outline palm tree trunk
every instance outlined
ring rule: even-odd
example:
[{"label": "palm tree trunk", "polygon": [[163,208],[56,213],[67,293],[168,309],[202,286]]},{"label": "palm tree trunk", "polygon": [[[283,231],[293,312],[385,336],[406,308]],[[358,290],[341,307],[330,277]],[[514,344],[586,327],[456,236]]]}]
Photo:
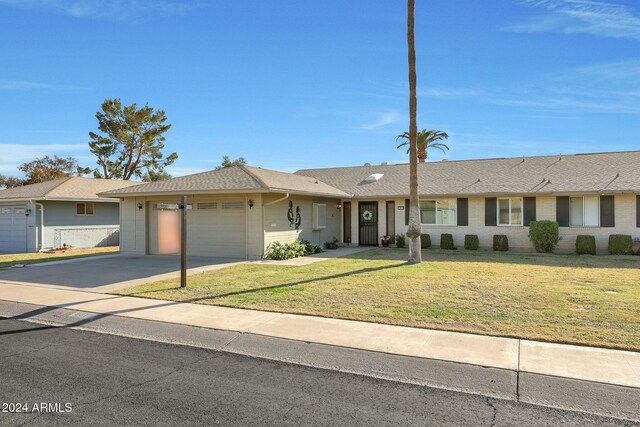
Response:
[{"label": "palm tree trunk", "polygon": [[409,103],[410,121],[409,132],[410,138],[410,209],[407,236],[409,240],[409,255],[408,262],[411,264],[416,264],[421,262],[421,252],[420,237],[421,231],[419,207],[418,192],[417,159],[417,106],[416,83],[416,60],[415,49],[414,16],[415,0],[408,0],[407,36],[408,48],[408,58],[410,97]]}]

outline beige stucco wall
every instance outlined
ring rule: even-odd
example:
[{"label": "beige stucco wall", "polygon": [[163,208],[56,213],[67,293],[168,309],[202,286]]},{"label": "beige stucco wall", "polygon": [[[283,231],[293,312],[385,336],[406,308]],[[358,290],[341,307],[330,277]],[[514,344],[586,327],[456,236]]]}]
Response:
[{"label": "beige stucco wall", "polygon": [[[264,207],[265,250],[269,244],[274,242],[289,243],[299,239],[307,240],[317,245],[322,245],[335,237],[341,241],[341,211],[337,208],[338,200],[317,197],[301,196],[291,196],[291,197],[271,205]],[[318,230],[312,228],[312,215],[313,203],[326,203],[326,228]],[[287,214],[290,200],[293,204],[293,210],[295,216],[296,207],[300,206],[300,212],[302,220],[301,225],[298,230],[290,225]],[[263,205],[282,198],[283,194],[270,194],[263,197]]]},{"label": "beige stucco wall", "polygon": [[[422,225],[422,232],[430,234],[433,246],[439,246],[441,233],[449,233],[453,235],[456,247],[463,248],[465,234],[475,234],[479,236],[481,248],[492,248],[493,235],[503,234],[508,236],[510,248],[515,250],[534,251],[528,237],[529,227],[519,226],[485,226],[484,197],[469,198],[469,226],[448,226],[444,225],[432,226]],[[561,239],[558,252],[574,252],[577,234],[595,235],[598,251],[607,252],[608,239],[611,234],[627,234],[636,237],[640,237],[640,228],[636,228],[636,199],[634,194],[615,195],[615,227],[560,227]],[[395,201],[395,215],[396,233],[406,233],[407,229],[405,222],[405,210],[399,208],[405,206],[405,199],[378,199],[379,236],[386,235],[386,201]],[[556,220],[556,196],[538,196],[536,203],[537,220]],[[358,200],[351,200],[352,206],[351,222],[352,226],[352,244],[358,245]]]}]

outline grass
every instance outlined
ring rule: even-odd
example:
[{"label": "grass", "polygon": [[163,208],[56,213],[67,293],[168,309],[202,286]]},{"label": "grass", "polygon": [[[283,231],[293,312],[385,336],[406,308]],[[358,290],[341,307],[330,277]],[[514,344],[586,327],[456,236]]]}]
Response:
[{"label": "grass", "polygon": [[256,264],[242,264],[189,277],[188,288],[180,289],[178,279],[162,281],[122,290],[119,294],[223,306],[340,318],[399,325],[633,350],[640,351],[640,257],[556,255],[445,251],[429,250],[423,252],[424,263],[417,265],[406,265],[407,250],[397,249],[374,249],[369,251],[305,266],[292,267]]},{"label": "grass", "polygon": [[15,264],[30,264],[76,258],[80,258],[114,253],[118,253],[120,247],[114,246],[116,247],[106,247],[82,249],[75,249],[66,251],[47,253],[48,252],[14,254],[0,255],[0,270],[8,268]]}]

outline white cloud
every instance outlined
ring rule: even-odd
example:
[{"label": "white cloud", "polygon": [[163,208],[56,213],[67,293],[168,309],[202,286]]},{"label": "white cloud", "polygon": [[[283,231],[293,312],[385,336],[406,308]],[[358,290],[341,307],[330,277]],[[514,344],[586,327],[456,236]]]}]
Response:
[{"label": "white cloud", "polygon": [[[53,90],[76,89],[82,89],[78,86],[66,85],[58,85],[36,82],[25,81],[17,80],[4,80],[0,79],[0,90],[5,90],[42,89]],[[4,0],[0,0],[1,3]]]},{"label": "white cloud", "polygon": [[396,111],[388,111],[390,112],[379,113],[377,118],[375,121],[361,125],[361,129],[366,130],[376,130],[397,122],[401,115]]},{"label": "white cloud", "polygon": [[94,158],[89,155],[88,144],[42,144],[34,145],[28,144],[0,143],[0,153],[10,153],[10,155],[6,156],[0,164],[0,173],[15,176],[22,174],[17,168],[22,163],[27,162],[46,155],[71,156],[76,158],[81,161],[82,165],[93,166]]},{"label": "white cloud", "polygon": [[589,0],[524,0],[523,3],[533,7],[544,9],[545,13],[529,17],[522,22],[517,23],[504,27],[503,30],[522,33],[539,32],[557,32],[565,34],[574,34],[579,33],[616,38],[627,38],[640,40],[640,13],[628,6],[603,1]]},{"label": "white cloud", "polygon": [[140,18],[144,19],[159,16],[171,16],[177,14],[184,14],[200,6],[194,2],[175,0],[0,0],[0,5],[4,5],[18,8],[59,13],[78,18],[88,18],[114,20],[130,20]]}]

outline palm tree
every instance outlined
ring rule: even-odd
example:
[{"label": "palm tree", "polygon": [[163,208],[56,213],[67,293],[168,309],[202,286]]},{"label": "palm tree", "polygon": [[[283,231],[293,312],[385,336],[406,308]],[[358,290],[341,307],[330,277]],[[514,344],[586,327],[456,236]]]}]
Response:
[{"label": "palm tree", "polygon": [[421,230],[418,193],[417,158],[417,106],[416,83],[416,60],[415,49],[414,16],[415,0],[408,0],[407,34],[408,52],[409,85],[410,89],[409,109],[410,115],[409,138],[410,176],[410,202],[409,221],[407,233],[409,240],[409,255],[408,262],[411,264],[416,264],[421,262],[421,251],[420,238]]},{"label": "palm tree", "polygon": [[[417,134],[417,158],[420,163],[424,163],[428,156],[428,149],[431,148],[440,149],[443,153],[450,148],[446,144],[439,142],[448,139],[448,134],[443,131],[422,129],[422,131]],[[409,145],[410,134],[407,131],[402,134],[397,136],[395,140],[404,139],[405,141],[396,147],[398,148]],[[406,152],[409,153],[409,147]]]}]

